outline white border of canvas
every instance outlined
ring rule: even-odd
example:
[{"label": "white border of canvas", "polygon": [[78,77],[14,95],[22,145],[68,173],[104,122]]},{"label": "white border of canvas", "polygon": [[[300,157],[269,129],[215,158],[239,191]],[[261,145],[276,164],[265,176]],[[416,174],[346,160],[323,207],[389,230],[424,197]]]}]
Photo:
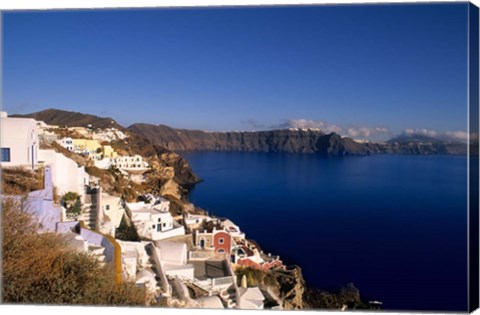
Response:
[{"label": "white border of canvas", "polygon": [[[466,1],[438,0],[431,1],[419,0],[360,0],[324,0],[320,1],[310,0],[293,1],[283,0],[199,0],[195,1],[189,0],[43,0],[39,1],[31,0],[0,0],[0,11],[9,10],[23,10],[68,9],[130,8],[153,7],[182,7],[205,6],[232,6],[255,5],[289,5],[312,4],[385,3],[405,3],[428,2],[464,2]],[[193,312],[197,315],[224,314],[225,310],[200,309],[194,310],[190,309],[148,308],[111,307],[107,308],[103,307],[77,306],[48,306],[0,305],[0,312],[3,314],[14,314],[18,313],[37,314],[41,315],[45,314],[52,315],[60,314],[77,315],[83,315],[87,312],[94,314],[116,313],[114,315],[130,315],[135,311],[135,315],[140,314],[159,315],[166,314],[185,315]],[[384,312],[392,315],[411,314],[432,314],[432,312]],[[253,311],[248,311],[236,310],[235,313],[239,315],[258,314]],[[320,311],[318,312],[336,315],[345,314],[345,312],[335,311]],[[375,315],[379,312],[360,312],[347,312],[347,314],[358,314]],[[298,314],[298,311],[281,311],[281,314]],[[480,7],[480,0],[471,0],[471,2]],[[480,315],[480,310],[476,310],[473,314]],[[263,312],[272,313],[272,311],[261,311]]]}]

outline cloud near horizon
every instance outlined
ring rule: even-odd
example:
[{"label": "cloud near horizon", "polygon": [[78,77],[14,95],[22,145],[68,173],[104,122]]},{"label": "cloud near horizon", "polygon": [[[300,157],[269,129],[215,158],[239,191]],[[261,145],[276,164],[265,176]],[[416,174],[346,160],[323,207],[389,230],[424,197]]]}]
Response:
[{"label": "cloud near horizon", "polygon": [[[388,127],[378,126],[374,127],[357,125],[348,125],[344,126],[330,123],[322,120],[314,120],[301,118],[299,119],[292,119],[286,120],[278,124],[270,125],[260,122],[255,119],[250,119],[242,121],[242,123],[255,130],[261,130],[284,129],[290,128],[307,129],[319,129],[325,133],[329,133],[334,132],[338,134],[360,140],[380,140],[378,139],[386,140],[395,136]],[[440,132],[435,130],[424,128],[406,128],[399,134],[396,136],[413,136],[418,135],[430,137],[442,140],[456,141],[460,141],[464,142],[468,141],[468,133],[461,130]],[[478,134],[473,133],[470,138],[474,140],[478,139]]]},{"label": "cloud near horizon", "polygon": [[[403,131],[401,135],[413,136],[417,135],[426,136],[438,139],[445,140],[456,141],[460,141],[464,142],[468,141],[469,133],[464,131],[451,131],[439,132],[434,130],[428,129],[414,129],[408,128]],[[470,138],[474,140],[478,139],[478,133],[471,133]]]},{"label": "cloud near horizon", "polygon": [[403,135],[412,136],[419,135],[431,137],[436,137],[438,136],[438,132],[434,130],[426,129],[416,129],[408,128],[403,131]]},{"label": "cloud near horizon", "polygon": [[267,125],[254,119],[243,120],[242,123],[256,130],[296,128],[301,129],[319,129],[323,132],[328,133],[334,132],[343,136],[347,136],[355,138],[366,139],[380,136],[391,135],[390,129],[383,127],[379,127],[359,126],[353,125],[343,126],[335,124],[332,124],[322,120],[313,120],[300,118],[302,119],[290,119],[275,125]]},{"label": "cloud near horizon", "polygon": [[369,138],[374,136],[385,135],[390,135],[390,131],[387,128],[383,127],[367,127],[363,126],[361,127],[356,127],[358,128],[352,127],[347,129],[348,135],[354,138],[360,137],[365,138]]},{"label": "cloud near horizon", "polygon": [[290,119],[283,125],[287,128],[300,128],[298,129],[314,128],[319,129],[324,132],[328,133],[332,132],[339,133],[343,131],[343,128],[337,125],[328,123],[324,121],[319,120],[317,121],[313,120],[301,119]]}]

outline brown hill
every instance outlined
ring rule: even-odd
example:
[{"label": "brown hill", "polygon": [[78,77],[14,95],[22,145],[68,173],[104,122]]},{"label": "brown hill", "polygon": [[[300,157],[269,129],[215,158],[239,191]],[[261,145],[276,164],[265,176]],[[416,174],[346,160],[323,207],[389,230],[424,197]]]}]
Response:
[{"label": "brown hill", "polygon": [[109,117],[100,117],[88,114],[78,113],[80,112],[67,111],[55,109],[49,109],[37,112],[23,115],[16,114],[10,116],[15,117],[24,117],[33,118],[37,120],[42,121],[50,125],[57,125],[61,127],[85,127],[90,124],[95,128],[115,128],[123,130],[125,128],[120,125],[113,119]]}]

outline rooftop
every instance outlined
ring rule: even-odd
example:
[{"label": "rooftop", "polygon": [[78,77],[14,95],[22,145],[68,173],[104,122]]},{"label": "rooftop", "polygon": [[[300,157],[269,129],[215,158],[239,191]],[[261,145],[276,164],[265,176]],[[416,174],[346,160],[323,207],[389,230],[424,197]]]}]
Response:
[{"label": "rooftop", "polygon": [[195,260],[187,262],[194,266],[194,277],[199,280],[204,280],[212,278],[219,278],[231,276],[230,270],[225,260]]}]

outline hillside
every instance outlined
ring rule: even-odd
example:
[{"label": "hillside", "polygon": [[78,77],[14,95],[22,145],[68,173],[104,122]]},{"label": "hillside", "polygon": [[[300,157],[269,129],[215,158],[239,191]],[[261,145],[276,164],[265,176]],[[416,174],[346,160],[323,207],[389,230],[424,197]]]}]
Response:
[{"label": "hillside", "polygon": [[[186,160],[177,154],[161,146],[152,144],[148,139],[137,134],[128,132],[126,129],[111,118],[99,117],[93,115],[54,109],[50,109],[42,111],[23,115],[9,115],[12,117],[27,117],[42,121],[50,125],[57,125],[61,127],[86,127],[89,123],[96,129],[115,128],[124,131],[130,136],[125,139],[112,141],[111,144],[117,152],[123,155],[131,155],[138,154],[144,157],[153,166],[153,170],[149,176],[148,189],[155,191],[159,190],[163,193],[172,195],[178,198],[185,192],[184,188],[201,180],[196,176]],[[86,169],[92,171],[97,168],[92,168],[83,158],[57,145],[52,148],[74,160],[80,165],[90,166]],[[96,170],[94,175],[104,178],[108,189],[113,189],[115,181],[113,177],[105,171]]]},{"label": "hillside", "polygon": [[120,125],[113,119],[109,117],[99,117],[94,115],[79,113],[80,112],[67,111],[55,109],[49,109],[37,112],[23,115],[16,114],[9,116],[14,117],[24,117],[33,118],[36,120],[43,121],[47,124],[52,125],[57,125],[61,127],[85,127],[90,124],[95,128],[99,128],[103,129],[108,128],[116,128],[121,130],[125,128]]}]

